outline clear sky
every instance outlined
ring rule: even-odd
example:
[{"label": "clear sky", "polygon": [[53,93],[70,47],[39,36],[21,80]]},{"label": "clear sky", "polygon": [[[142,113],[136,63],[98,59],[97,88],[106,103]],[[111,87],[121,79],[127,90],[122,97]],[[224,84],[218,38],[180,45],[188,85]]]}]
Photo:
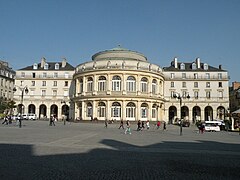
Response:
[{"label": "clear sky", "polygon": [[212,66],[217,67],[221,64],[224,70],[228,70],[230,77],[230,82],[236,81],[240,81],[240,10],[240,0],[0,0],[0,59],[7,61],[14,70],[16,70],[40,62],[41,57],[45,57],[49,61],[53,62],[60,61],[64,57],[74,66],[90,60],[92,55],[100,51],[114,48],[120,44],[122,47],[142,53],[147,57],[149,61],[162,67],[169,66],[174,57],[178,57],[180,62],[192,62],[199,56],[202,62],[207,63]]}]

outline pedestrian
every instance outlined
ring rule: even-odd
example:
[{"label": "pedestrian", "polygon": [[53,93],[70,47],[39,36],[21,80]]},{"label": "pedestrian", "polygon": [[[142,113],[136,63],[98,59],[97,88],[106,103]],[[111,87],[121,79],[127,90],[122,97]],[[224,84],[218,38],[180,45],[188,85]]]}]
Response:
[{"label": "pedestrian", "polygon": [[160,121],[157,121],[157,129],[159,129],[161,124]]},{"label": "pedestrian", "polygon": [[141,122],[142,121],[138,120],[137,127],[137,131],[140,131],[141,129]]},{"label": "pedestrian", "polygon": [[131,135],[130,123],[129,120],[127,120],[126,125],[127,129],[126,127],[125,134],[127,134],[127,133]]},{"label": "pedestrian", "polygon": [[142,124],[141,129],[142,131],[145,127],[144,121],[142,121],[141,126]]},{"label": "pedestrian", "polygon": [[22,126],[22,123],[23,117],[21,114],[18,120],[19,120],[19,128],[23,127]]},{"label": "pedestrian", "polygon": [[107,119],[105,119],[105,128],[107,128],[108,124]]},{"label": "pedestrian", "polygon": [[124,124],[122,119],[120,122],[119,130],[120,128],[124,129]]},{"label": "pedestrian", "polygon": [[166,129],[166,122],[164,120],[163,127],[164,132]]},{"label": "pedestrian", "polygon": [[7,126],[8,124],[8,117],[6,115],[4,118],[4,122],[3,120],[2,124],[5,124],[5,122]]},{"label": "pedestrian", "polygon": [[50,126],[54,125],[55,127],[55,121],[54,123],[55,119],[53,116],[50,116],[50,121],[49,126]]},{"label": "pedestrian", "polygon": [[150,123],[149,120],[147,120],[146,125],[147,129],[151,128],[150,127]]}]

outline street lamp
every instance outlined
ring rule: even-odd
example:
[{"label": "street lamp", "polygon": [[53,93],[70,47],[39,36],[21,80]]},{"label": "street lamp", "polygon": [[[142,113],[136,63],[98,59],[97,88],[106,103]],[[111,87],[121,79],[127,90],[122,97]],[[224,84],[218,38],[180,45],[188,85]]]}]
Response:
[{"label": "street lamp", "polygon": [[[182,107],[182,98],[184,97],[181,97],[180,93],[174,93],[173,97],[178,99],[180,103],[180,136],[182,136],[182,124],[183,126],[182,122],[183,124],[182,119],[182,111],[181,113],[182,109],[181,111]],[[189,99],[190,98],[189,94],[185,97]]]},{"label": "street lamp", "polygon": [[[21,129],[21,123],[23,111],[23,103],[24,91],[26,95],[27,94],[28,94],[29,91],[26,85],[25,87],[21,88],[22,87],[18,87],[21,93],[20,104],[20,109],[19,114],[20,112],[19,126]],[[13,89],[13,92],[16,92],[17,90],[17,89],[15,86]]]}]

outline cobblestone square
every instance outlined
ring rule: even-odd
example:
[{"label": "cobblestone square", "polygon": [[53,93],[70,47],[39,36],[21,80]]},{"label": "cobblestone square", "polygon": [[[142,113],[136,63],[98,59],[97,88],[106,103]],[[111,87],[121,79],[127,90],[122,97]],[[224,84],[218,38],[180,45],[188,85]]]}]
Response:
[{"label": "cobblestone square", "polygon": [[56,122],[56,126],[49,126],[49,122],[45,121],[23,121],[23,126],[20,128],[14,124],[0,126],[0,147],[1,151],[0,158],[0,180],[19,179],[125,179],[238,179],[238,173],[240,165],[240,147],[239,134],[235,132],[227,132],[225,131],[200,134],[194,125],[188,128],[183,128],[183,135],[179,136],[179,126],[167,125],[167,131],[163,131],[162,128],[158,129],[152,124],[149,130],[136,131],[137,125],[133,123],[131,127],[132,135],[124,134],[124,129],[118,129],[119,123],[109,124],[106,129],[103,122],[95,123],[70,123]]}]

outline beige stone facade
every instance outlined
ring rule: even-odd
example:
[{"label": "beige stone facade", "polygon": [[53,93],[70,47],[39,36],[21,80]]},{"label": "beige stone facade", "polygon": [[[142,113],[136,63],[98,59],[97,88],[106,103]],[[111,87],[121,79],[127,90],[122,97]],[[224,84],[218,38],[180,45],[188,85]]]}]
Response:
[{"label": "beige stone facade", "polygon": [[[42,58],[40,63],[34,63],[34,65],[29,66],[16,71],[16,78],[15,85],[16,91],[14,95],[14,99],[19,107],[15,109],[14,114],[21,113],[29,114],[30,113],[36,114],[38,118],[48,118],[52,115],[57,117],[59,120],[66,116],[70,119],[70,99],[69,97],[71,93],[70,91],[74,88],[72,83],[72,79],[74,72],[74,67],[67,63],[66,59],[64,59],[60,62],[47,62],[45,58]],[[27,88],[28,93],[24,92]]]},{"label": "beige stone facade", "polygon": [[81,64],[76,67],[76,72],[73,77],[76,84],[76,91],[73,99],[72,99],[75,105],[75,119],[90,120],[96,118],[99,120],[128,120],[132,121],[141,120],[146,120],[155,121],[159,119],[163,119],[164,89],[164,79],[162,69],[157,65],[149,63],[145,56],[137,52],[121,48],[116,48],[109,50],[100,52],[92,56],[92,61]]}]

